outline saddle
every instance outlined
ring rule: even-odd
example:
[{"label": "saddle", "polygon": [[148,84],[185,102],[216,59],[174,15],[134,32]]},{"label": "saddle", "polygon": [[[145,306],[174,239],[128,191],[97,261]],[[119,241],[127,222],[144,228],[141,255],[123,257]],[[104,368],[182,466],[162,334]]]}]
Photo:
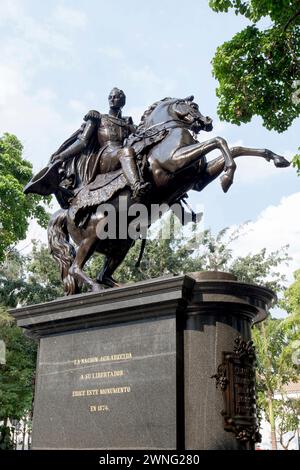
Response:
[{"label": "saddle", "polygon": [[69,209],[69,215],[78,227],[83,227],[89,218],[90,214],[87,209],[97,206],[108,201],[113,197],[115,193],[126,187],[128,184],[121,168],[116,171],[104,174],[99,174],[92,183],[80,189],[72,200]]},{"label": "saddle", "polygon": [[[125,188],[128,184],[121,168],[112,172],[97,175],[94,181],[79,190],[71,202],[69,210],[69,214],[78,227],[83,227],[89,219],[90,213],[87,208],[95,207],[110,200],[117,192]],[[149,130],[141,130],[135,134],[132,134],[126,141],[126,145],[133,146],[137,157],[137,165],[139,166],[141,174],[143,174],[146,166],[146,155],[150,148],[162,140],[163,140],[169,130],[163,128],[160,130],[155,129]]]}]

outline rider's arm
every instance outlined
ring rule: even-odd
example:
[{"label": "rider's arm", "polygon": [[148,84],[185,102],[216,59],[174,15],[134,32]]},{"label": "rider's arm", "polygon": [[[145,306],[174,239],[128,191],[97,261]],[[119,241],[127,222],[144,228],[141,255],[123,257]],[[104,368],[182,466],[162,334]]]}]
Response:
[{"label": "rider's arm", "polygon": [[135,132],[137,128],[137,127],[133,122],[132,117],[126,117],[125,119],[128,127],[129,133],[135,133]]},{"label": "rider's arm", "polygon": [[64,160],[68,158],[76,155],[80,153],[87,147],[91,137],[96,128],[99,124],[100,120],[100,114],[96,111],[90,111],[84,118],[86,122],[81,133],[78,136],[77,140],[65,150],[58,154],[54,157],[56,161],[59,160]]}]

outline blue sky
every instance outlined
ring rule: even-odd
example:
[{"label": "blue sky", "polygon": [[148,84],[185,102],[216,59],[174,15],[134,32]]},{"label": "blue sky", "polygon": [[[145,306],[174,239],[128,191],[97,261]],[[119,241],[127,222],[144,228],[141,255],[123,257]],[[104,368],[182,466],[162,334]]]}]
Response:
[{"label": "blue sky", "polygon": [[[49,157],[70,134],[80,126],[84,114],[90,109],[107,110],[107,96],[113,85],[122,88],[127,96],[125,114],[133,116],[136,122],[149,104],[166,96],[184,97],[193,93],[203,114],[213,116],[215,125],[214,135],[221,135],[231,144],[237,143],[255,147],[266,147],[291,159],[299,144],[299,120],[285,133],[279,134],[265,130],[259,117],[247,125],[235,126],[219,121],[216,113],[217,101],[215,93],[216,83],[212,76],[210,62],[217,47],[247,24],[246,20],[231,13],[218,14],[209,9],[207,0],[171,0],[144,2],[134,0],[109,2],[102,0],[48,0],[44,2],[36,0],[0,0],[0,45],[1,51],[0,74],[0,135],[5,131],[15,133],[24,144],[24,156],[33,163],[35,171],[41,169],[47,162]],[[252,219],[251,232],[235,245],[235,254],[245,254],[265,246],[272,250],[289,243],[292,261],[286,271],[291,280],[293,270],[300,267],[300,252],[298,240],[300,233],[299,209],[300,199],[299,179],[293,169],[277,169],[263,160],[253,158],[237,160],[238,166],[234,184],[225,196],[217,180],[201,193],[191,192],[190,203],[196,208],[198,203],[203,205],[205,213],[204,224],[214,231]],[[45,237],[32,223],[29,237]],[[200,139],[211,138],[209,134],[201,134]]]}]

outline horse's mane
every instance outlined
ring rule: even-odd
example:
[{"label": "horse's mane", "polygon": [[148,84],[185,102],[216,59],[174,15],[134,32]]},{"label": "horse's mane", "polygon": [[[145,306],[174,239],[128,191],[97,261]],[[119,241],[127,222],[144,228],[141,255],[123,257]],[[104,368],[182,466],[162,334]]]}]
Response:
[{"label": "horse's mane", "polygon": [[139,123],[138,129],[142,129],[145,125],[145,121],[156,108],[159,104],[163,102],[172,99],[169,97],[165,97],[164,99],[154,102],[153,104],[149,106],[143,114],[141,118],[140,125]]}]

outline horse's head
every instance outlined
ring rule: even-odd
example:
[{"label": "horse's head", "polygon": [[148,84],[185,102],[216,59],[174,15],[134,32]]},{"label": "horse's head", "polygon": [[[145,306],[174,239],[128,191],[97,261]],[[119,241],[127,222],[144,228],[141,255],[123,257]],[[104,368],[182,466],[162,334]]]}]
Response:
[{"label": "horse's head", "polygon": [[202,130],[207,131],[211,131],[213,127],[211,118],[207,116],[202,115],[197,104],[193,101],[194,97],[190,96],[184,99],[170,98],[165,98],[153,104],[143,114],[139,128],[144,130],[152,126],[160,125],[164,123],[168,123],[171,121],[181,121],[185,128],[189,128],[192,132],[197,133]]},{"label": "horse's head", "polygon": [[198,133],[202,130],[206,131],[210,131],[213,129],[212,120],[209,116],[203,116],[199,109],[198,104],[194,102],[194,96],[190,96],[184,99],[175,101],[173,107],[173,111],[179,120],[180,120],[187,124],[187,127],[195,133]]}]

